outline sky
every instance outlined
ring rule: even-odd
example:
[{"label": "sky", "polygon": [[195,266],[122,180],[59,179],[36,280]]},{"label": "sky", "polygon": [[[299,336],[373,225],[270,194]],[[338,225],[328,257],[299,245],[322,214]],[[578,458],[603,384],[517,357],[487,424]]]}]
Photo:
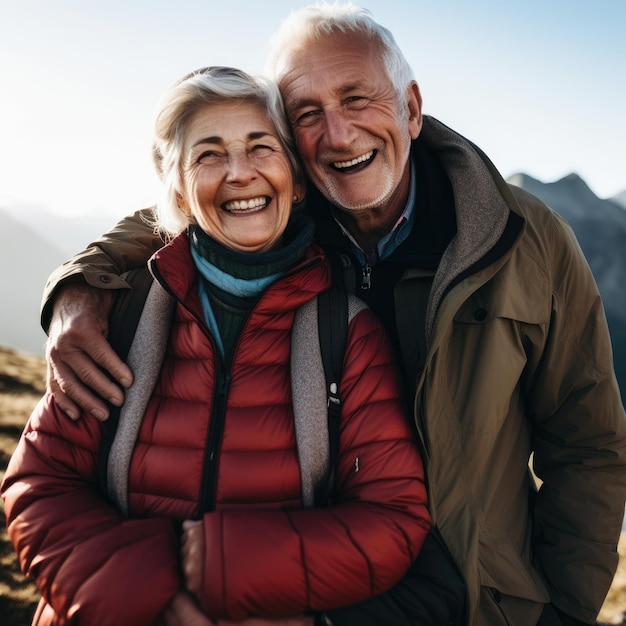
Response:
[{"label": "sky", "polygon": [[[0,0],[0,208],[22,213],[37,209],[64,215],[111,215],[111,221],[155,201],[157,184],[150,158],[150,137],[155,104],[162,91],[188,71],[207,65],[232,65],[257,74],[263,72],[271,35],[290,12],[310,3],[284,0],[169,0]],[[391,30],[412,66],[424,99],[424,110],[475,142],[488,154],[504,177],[523,172],[548,183],[574,172],[580,175],[600,198],[610,197],[626,189],[626,2],[603,0],[365,0],[356,3],[370,10],[376,20]]]}]

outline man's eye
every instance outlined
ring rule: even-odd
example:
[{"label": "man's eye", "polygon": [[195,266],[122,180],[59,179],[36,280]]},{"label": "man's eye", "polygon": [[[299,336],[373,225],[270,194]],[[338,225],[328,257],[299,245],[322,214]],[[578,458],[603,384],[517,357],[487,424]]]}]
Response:
[{"label": "man's eye", "polygon": [[369,103],[369,99],[363,96],[351,96],[345,100],[345,104],[350,108],[359,108],[364,107]]},{"label": "man's eye", "polygon": [[321,112],[320,110],[311,110],[303,113],[297,116],[295,120],[295,126],[305,127],[313,124],[320,118]]}]

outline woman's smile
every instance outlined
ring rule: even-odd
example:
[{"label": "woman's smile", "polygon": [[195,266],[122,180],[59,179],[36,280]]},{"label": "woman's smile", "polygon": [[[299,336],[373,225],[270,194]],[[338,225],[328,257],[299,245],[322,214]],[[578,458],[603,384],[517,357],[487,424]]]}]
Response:
[{"label": "woman's smile", "polygon": [[243,213],[247,214],[262,210],[268,206],[270,199],[266,196],[260,196],[250,199],[232,200],[227,202],[222,205],[222,208],[227,211],[234,214]]}]

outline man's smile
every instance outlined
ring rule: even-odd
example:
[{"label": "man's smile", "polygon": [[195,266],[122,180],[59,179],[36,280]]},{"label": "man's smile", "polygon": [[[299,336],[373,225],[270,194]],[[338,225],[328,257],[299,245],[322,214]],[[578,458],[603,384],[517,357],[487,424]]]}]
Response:
[{"label": "man's smile", "polygon": [[331,167],[336,170],[343,171],[352,171],[359,166],[368,164],[374,157],[376,153],[376,150],[371,150],[359,156],[349,160],[343,161],[336,161],[331,163]]}]

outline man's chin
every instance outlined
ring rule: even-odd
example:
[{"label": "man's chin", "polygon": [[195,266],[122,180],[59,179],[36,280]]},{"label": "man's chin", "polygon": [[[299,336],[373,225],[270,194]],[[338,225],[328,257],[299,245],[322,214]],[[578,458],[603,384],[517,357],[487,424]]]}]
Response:
[{"label": "man's chin", "polygon": [[361,194],[347,193],[339,194],[335,192],[334,194],[326,196],[335,207],[346,212],[353,213],[360,213],[368,211],[380,206],[381,204],[381,200],[378,196],[374,198]]},{"label": "man's chin", "polygon": [[358,212],[367,210],[376,206],[372,198],[367,197],[362,194],[357,193],[353,190],[340,189],[337,185],[325,186],[317,186],[322,194],[332,205],[341,210],[348,212]]},{"label": "man's chin", "polygon": [[389,191],[388,189],[390,181],[385,180],[385,187],[382,191],[380,188],[369,190],[366,188],[369,177],[361,178],[361,185],[358,180],[353,180],[348,183],[344,180],[337,181],[328,179],[324,181],[325,185],[318,186],[324,196],[336,207],[347,212],[364,212],[384,205],[389,199]]}]

